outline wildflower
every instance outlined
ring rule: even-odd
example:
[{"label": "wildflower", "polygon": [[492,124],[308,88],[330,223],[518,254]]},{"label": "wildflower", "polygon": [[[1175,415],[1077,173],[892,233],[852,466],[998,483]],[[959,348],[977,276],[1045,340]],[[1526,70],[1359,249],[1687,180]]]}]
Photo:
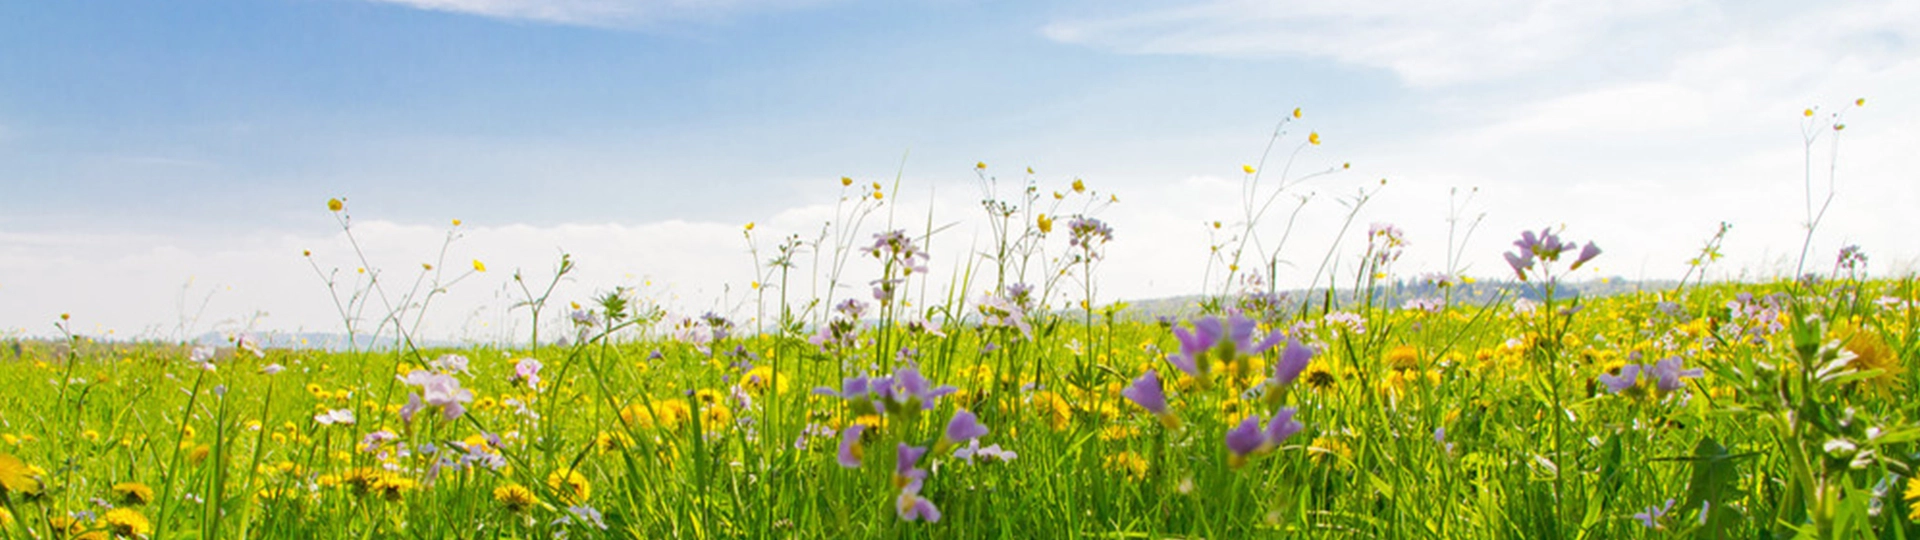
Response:
[{"label": "wildflower", "polygon": [[474,259],[472,262],[473,271],[483,273],[487,271],[484,263],[478,259]]},{"label": "wildflower", "polygon": [[1104,465],[1110,470],[1122,473],[1135,480],[1144,479],[1149,469],[1149,464],[1145,458],[1136,453],[1129,451],[1125,451],[1105,458]]},{"label": "wildflower", "polygon": [[917,486],[926,477],[926,471],[917,467],[917,463],[927,452],[927,448],[910,446],[903,442],[897,444],[896,453],[896,467],[893,477],[893,481],[896,488],[904,489]]},{"label": "wildflower", "polygon": [[1251,175],[1256,173],[1256,168],[1251,165],[1243,165],[1242,169],[1245,174]]},{"label": "wildflower", "polygon": [[930,523],[937,523],[941,518],[941,513],[931,501],[919,495],[917,489],[913,491],[903,490],[896,500],[896,512],[900,518],[907,521],[924,520]]},{"label": "wildflower", "polygon": [[1086,189],[1085,182],[1081,179],[1076,178],[1071,185],[1072,190],[1076,193],[1084,193]]},{"label": "wildflower", "polygon": [[116,537],[142,538],[152,533],[153,529],[149,520],[137,510],[125,507],[108,510],[100,520],[100,526]]},{"label": "wildflower", "polygon": [[1251,341],[1257,327],[1257,322],[1236,313],[1226,320],[1213,317],[1201,318],[1192,322],[1192,329],[1175,328],[1174,333],[1181,343],[1181,352],[1167,357],[1168,361],[1199,380],[1203,386],[1209,383],[1206,377],[1212,360],[1217,359],[1222,362],[1230,362],[1246,356],[1261,354],[1274,347],[1283,336],[1277,332],[1270,333],[1257,344]]},{"label": "wildflower", "polygon": [[1664,530],[1665,527],[1660,523],[1661,519],[1670,511],[1674,503],[1674,499],[1668,499],[1663,506],[1648,506],[1645,511],[1633,515],[1634,519],[1640,520],[1645,527],[1656,530]]},{"label": "wildflower", "polygon": [[327,203],[328,210],[332,212],[341,212],[344,208],[344,203],[342,199],[336,198],[330,198]]},{"label": "wildflower", "polygon": [[1291,113],[1292,118],[1297,119],[1303,118],[1302,117],[1303,112],[1301,108],[1297,107]]},{"label": "wildflower", "polygon": [[1284,387],[1295,381],[1307,367],[1315,353],[1314,349],[1301,343],[1296,339],[1289,338],[1288,345],[1282,353],[1279,362],[1275,364],[1272,384],[1279,387]]},{"label": "wildflower", "polygon": [[1050,233],[1053,227],[1053,219],[1043,213],[1044,214],[1039,214],[1036,220],[1036,226],[1041,233],[1044,234]]},{"label": "wildflower", "polygon": [[572,516],[563,516],[560,524],[570,523],[574,520],[577,520],[584,524],[592,526],[600,530],[606,530],[608,527],[604,521],[603,514],[593,507],[585,505],[580,505],[576,506],[571,506],[567,509]]},{"label": "wildflower", "polygon": [[447,420],[457,419],[465,410],[464,403],[472,401],[472,393],[461,387],[458,380],[449,375],[432,373],[422,370],[415,370],[402,380],[408,384],[421,387],[422,394],[410,394],[408,404],[401,409],[400,414],[406,422],[411,423],[415,414],[426,408],[439,408]]},{"label": "wildflower", "polygon": [[527,512],[537,501],[534,493],[529,489],[518,484],[509,483],[494,489],[492,493],[493,499],[505,509],[510,512],[520,514]]},{"label": "wildflower", "polygon": [[1010,461],[1017,458],[1017,453],[1003,449],[997,444],[981,447],[977,438],[970,441],[968,446],[955,449],[953,456],[964,460],[971,465],[976,458],[987,458],[1003,462]]},{"label": "wildflower", "polygon": [[842,433],[837,458],[837,463],[846,468],[859,468],[864,454],[864,447],[861,443],[861,437],[867,426],[860,423],[854,423],[846,428]]},{"label": "wildflower", "polygon": [[1909,478],[1902,498],[1908,503],[1910,509],[1910,513],[1908,517],[1909,521],[1920,521],[1920,477]]},{"label": "wildflower", "polygon": [[1585,263],[1591,260],[1601,254],[1601,250],[1593,242],[1589,241],[1582,249],[1579,255],[1570,267],[1570,270],[1576,270]]},{"label": "wildflower", "polygon": [[1303,424],[1294,419],[1297,410],[1291,406],[1278,410],[1263,429],[1259,424],[1257,415],[1250,415],[1240,424],[1225,435],[1226,443],[1232,454],[1228,463],[1235,468],[1244,465],[1248,456],[1265,453],[1277,447],[1284,441],[1304,428]]},{"label": "wildflower", "polygon": [[1682,359],[1677,356],[1661,360],[1647,369],[1648,377],[1655,381],[1656,388],[1662,395],[1685,388],[1681,378],[1697,378],[1702,376],[1703,372],[1701,368],[1681,369]]},{"label": "wildflower", "polygon": [[123,482],[112,485],[111,490],[122,505],[145,505],[152,502],[154,495],[152,488],[144,484],[136,482]]},{"label": "wildflower", "polygon": [[449,374],[454,373],[468,374],[469,361],[466,357],[456,354],[447,354],[439,357],[434,360],[429,362],[429,366],[438,371]]},{"label": "wildflower", "polygon": [[1053,430],[1063,430],[1068,426],[1072,418],[1072,409],[1063,397],[1050,391],[1041,391],[1033,394],[1030,398],[1029,405],[1035,409],[1038,416]]},{"label": "wildflower", "polygon": [[1319,145],[1321,140],[1321,139],[1317,132],[1310,132],[1308,139],[1308,142],[1313,145]]},{"label": "wildflower", "polygon": [[969,411],[962,409],[957,411],[946,426],[944,433],[936,447],[940,449],[946,448],[956,443],[973,440],[988,434],[989,430],[978,422],[976,415]]},{"label": "wildflower", "polygon": [[1158,417],[1163,427],[1169,430],[1178,430],[1181,426],[1181,420],[1169,410],[1166,398],[1156,371],[1150,369],[1140,377],[1134,380],[1132,384],[1120,391],[1121,395]]},{"label": "wildflower", "polygon": [[376,476],[370,487],[370,491],[379,495],[384,499],[390,502],[399,502],[406,491],[413,489],[419,484],[414,480],[395,472],[384,472]]},{"label": "wildflower", "polygon": [[284,366],[278,363],[271,363],[260,368],[259,373],[270,376],[275,375],[285,370]]},{"label": "wildflower", "polygon": [[544,365],[535,358],[523,358],[515,361],[515,372],[509,382],[525,382],[528,388],[538,389],[541,380],[539,374]]},{"label": "wildflower", "polygon": [[581,503],[590,497],[592,491],[591,484],[586,477],[576,470],[570,467],[553,470],[545,480],[549,487],[561,501],[572,504]]},{"label": "wildflower", "polygon": [[9,454],[0,453],[0,497],[11,497],[17,495],[33,496],[41,493],[43,488],[37,468],[29,465],[18,458]]},{"label": "wildflower", "polygon": [[886,403],[890,412],[898,412],[910,410],[924,410],[933,408],[935,398],[957,391],[955,387],[943,385],[935,387],[912,367],[899,369],[892,377],[883,377],[873,380],[872,392]]},{"label": "wildflower", "polygon": [[316,422],[323,426],[340,425],[352,425],[356,423],[355,415],[351,409],[339,409],[327,411],[317,414],[313,417]]},{"label": "wildflower", "polygon": [[1094,246],[1094,241],[1097,240],[1101,243],[1111,242],[1113,238],[1113,232],[1110,226],[1098,219],[1087,217],[1076,217],[1069,222],[1070,246],[1091,250]]}]

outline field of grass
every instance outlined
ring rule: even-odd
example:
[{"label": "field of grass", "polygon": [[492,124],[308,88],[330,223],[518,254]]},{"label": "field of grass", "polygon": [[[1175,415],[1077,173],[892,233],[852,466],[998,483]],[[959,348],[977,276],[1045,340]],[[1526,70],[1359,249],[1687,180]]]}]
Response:
[{"label": "field of grass", "polygon": [[[1563,241],[1559,230],[1526,231],[1507,254],[1455,254],[1506,263],[1506,283],[1473,282],[1451,270],[1410,279],[1393,273],[1403,233],[1375,225],[1355,266],[1320,265],[1317,293],[1281,295],[1269,282],[1279,255],[1249,241],[1265,210],[1218,230],[1216,284],[1177,314],[1148,318],[1122,305],[1094,303],[1101,251],[1114,232],[1093,215],[1109,201],[1077,181],[1048,200],[1035,188],[984,205],[998,237],[955,287],[983,295],[927,300],[926,242],[938,231],[863,233],[860,224],[887,196],[848,180],[836,224],[812,242],[793,237],[753,261],[764,272],[750,317],[670,317],[624,288],[569,305],[516,272],[535,329],[550,300],[561,321],[517,346],[414,347],[421,312],[452,283],[430,264],[410,290],[390,289],[376,271],[316,272],[335,296],[348,335],[391,339],[394,347],[268,348],[243,333],[223,345],[103,342],[71,334],[57,340],[13,340],[0,361],[0,530],[16,538],[551,538],[555,537],[1048,538],[1446,537],[1451,538],[1785,537],[1906,538],[1920,515],[1919,410],[1920,280],[1867,277],[1859,250],[1843,249],[1829,273],[1766,283],[1681,282],[1636,292],[1584,297],[1563,276],[1603,255],[1598,246]],[[803,301],[786,292],[805,258],[828,294]],[[882,270],[874,280],[841,275],[849,257],[871,257]],[[1716,259],[1718,235],[1692,264],[1701,268]],[[328,202],[351,243],[344,202]],[[833,297],[860,282],[858,299]],[[572,269],[563,257],[553,281]]]}]

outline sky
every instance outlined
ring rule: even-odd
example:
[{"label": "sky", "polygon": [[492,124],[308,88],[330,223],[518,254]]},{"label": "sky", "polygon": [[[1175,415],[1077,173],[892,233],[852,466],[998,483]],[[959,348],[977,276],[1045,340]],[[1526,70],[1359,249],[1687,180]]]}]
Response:
[{"label": "sky", "polygon": [[[1283,186],[1276,208],[1253,223],[1265,246],[1279,240],[1277,284],[1304,287],[1328,259],[1352,268],[1376,222],[1406,231],[1396,276],[1449,270],[1488,279],[1510,274],[1500,256],[1521,230],[1552,227],[1606,252],[1571,279],[1677,279],[1721,222],[1732,224],[1710,278],[1755,279],[1791,274],[1807,232],[1809,197],[1829,208],[1811,235],[1808,270],[1828,272],[1841,246],[1860,245],[1875,276],[1911,274],[1920,264],[1920,102],[1920,3],[1895,0],[1797,2],[1460,0],[1456,2],[829,0],[113,0],[0,3],[0,336],[51,336],[64,313],[72,332],[111,339],[178,339],[208,332],[340,332],[359,268],[373,268],[386,295],[359,319],[438,279],[445,288],[417,310],[421,335],[479,342],[525,339],[531,324],[518,283],[544,286],[563,252],[576,263],[543,318],[621,286],[679,316],[712,311],[748,320],[767,256],[782,238],[851,226],[847,206],[880,181],[885,203],[844,237],[808,248],[822,254],[894,227],[929,235],[933,263],[915,295],[978,298],[989,286],[957,279],[993,241],[980,201],[989,182],[1006,198],[1031,180],[1054,215],[1090,214],[1114,228],[1092,279],[1099,302],[1217,292],[1222,285],[1209,248],[1246,223],[1243,165],[1259,165],[1258,199]],[[835,297],[864,296],[880,265],[854,256]],[[789,296],[820,297],[824,272],[802,265]],[[1056,304],[1085,294],[1076,273],[1057,288]],[[1047,257],[1070,249],[1056,230]]]}]

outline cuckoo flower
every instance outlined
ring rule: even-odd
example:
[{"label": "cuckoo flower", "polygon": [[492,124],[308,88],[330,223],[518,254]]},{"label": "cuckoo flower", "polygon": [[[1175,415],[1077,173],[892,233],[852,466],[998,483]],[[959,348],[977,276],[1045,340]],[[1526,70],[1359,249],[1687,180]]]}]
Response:
[{"label": "cuckoo flower", "polygon": [[1166,358],[1170,363],[1198,379],[1203,385],[1208,383],[1206,373],[1210,370],[1212,360],[1217,359],[1223,362],[1229,362],[1248,356],[1261,354],[1277,345],[1283,336],[1278,332],[1269,333],[1256,344],[1253,339],[1258,327],[1256,322],[1240,314],[1236,313],[1224,320],[1212,316],[1192,321],[1192,329],[1175,328],[1174,333],[1181,343],[1181,351]]},{"label": "cuckoo flower", "polygon": [[1168,409],[1167,400],[1156,371],[1149,369],[1145,374],[1134,380],[1132,384],[1120,391],[1121,395],[1156,416],[1167,430],[1178,430],[1182,421]]},{"label": "cuckoo flower", "polygon": [[954,444],[969,441],[988,434],[989,430],[978,422],[977,417],[969,411],[962,409],[956,412],[947,425],[942,437],[935,447],[939,450],[943,450]]},{"label": "cuckoo flower", "polygon": [[1653,365],[1647,368],[1649,378],[1653,380],[1657,391],[1662,395],[1682,389],[1685,385],[1681,378],[1697,378],[1703,376],[1703,370],[1699,368],[1687,369],[1682,369],[1682,359],[1677,356],[1660,360]]},{"label": "cuckoo flower", "polygon": [[892,377],[874,380],[873,391],[876,395],[886,399],[889,411],[895,413],[913,410],[925,410],[933,408],[935,401],[938,397],[958,391],[955,387],[943,385],[937,387],[918,373],[917,368],[907,367],[896,372]]},{"label": "cuckoo flower", "polygon": [[861,443],[860,439],[866,427],[865,424],[854,423],[846,428],[842,433],[841,440],[837,456],[837,461],[842,467],[851,468],[859,468],[864,454],[864,447]]},{"label": "cuckoo flower", "polygon": [[893,481],[896,488],[904,490],[918,491],[919,487],[926,476],[927,472],[917,467],[917,463],[927,452],[927,448],[910,446],[903,442],[897,444],[896,453],[896,467],[893,477]]},{"label": "cuckoo flower", "polygon": [[1613,393],[1620,393],[1627,392],[1637,386],[1637,379],[1641,366],[1637,364],[1627,364],[1621,367],[1618,375],[1602,374],[1597,377],[1598,381],[1603,384]]},{"label": "cuckoo flower", "polygon": [[410,395],[409,404],[401,408],[400,415],[410,424],[415,414],[424,409],[440,409],[447,420],[454,420],[464,413],[464,403],[472,401],[473,397],[469,391],[461,387],[459,381],[450,375],[432,373],[424,370],[415,370],[402,380],[406,383],[421,388],[421,393]]},{"label": "cuckoo flower", "polygon": [[1257,415],[1250,415],[1240,424],[1225,435],[1225,442],[1232,454],[1229,459],[1229,465],[1236,468],[1244,465],[1249,457],[1267,453],[1304,428],[1303,424],[1294,419],[1298,411],[1290,406],[1277,411],[1264,428],[1260,426]]},{"label": "cuckoo flower", "polygon": [[1274,374],[1270,380],[1266,395],[1270,406],[1277,406],[1291,385],[1306,368],[1315,354],[1314,348],[1301,343],[1296,339],[1289,338],[1288,343],[1274,367]]}]

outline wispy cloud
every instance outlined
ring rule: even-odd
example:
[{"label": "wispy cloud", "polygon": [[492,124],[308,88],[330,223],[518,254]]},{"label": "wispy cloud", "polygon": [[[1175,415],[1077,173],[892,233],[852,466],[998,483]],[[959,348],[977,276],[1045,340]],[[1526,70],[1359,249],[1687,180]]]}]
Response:
[{"label": "wispy cloud", "polygon": [[1913,8],[1900,2],[1847,2],[1773,6],[1703,1],[1539,2],[1528,0],[1467,0],[1455,2],[1400,0],[1366,3],[1240,0],[1221,0],[1197,6],[1163,9],[1126,15],[1057,21],[1044,27],[1041,33],[1053,40],[1140,54],[1180,54],[1243,57],[1324,57],[1348,64],[1388,70],[1415,87],[1433,87],[1507,79],[1547,72],[1631,71],[1636,66],[1662,66],[1678,53],[1709,48],[1759,32],[1794,41],[1815,32],[1842,35],[1822,47],[1849,47],[1871,39],[1913,40]]},{"label": "wispy cloud", "polygon": [[744,13],[798,9],[828,3],[835,0],[369,0],[405,5],[421,9],[471,14],[504,19],[528,20],[569,25],[608,27],[634,26],[665,21],[714,19]]}]

